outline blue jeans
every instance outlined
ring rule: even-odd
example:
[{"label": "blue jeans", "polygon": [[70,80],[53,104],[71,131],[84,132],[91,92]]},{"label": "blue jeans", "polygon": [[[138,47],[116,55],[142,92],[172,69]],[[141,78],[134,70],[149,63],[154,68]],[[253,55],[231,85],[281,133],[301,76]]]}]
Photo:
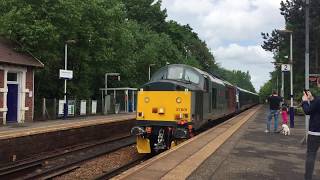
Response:
[{"label": "blue jeans", "polygon": [[278,127],[278,110],[270,110],[269,115],[268,113],[267,124],[267,130],[270,131],[271,122],[272,118],[273,115],[274,117],[274,131],[277,131]]}]

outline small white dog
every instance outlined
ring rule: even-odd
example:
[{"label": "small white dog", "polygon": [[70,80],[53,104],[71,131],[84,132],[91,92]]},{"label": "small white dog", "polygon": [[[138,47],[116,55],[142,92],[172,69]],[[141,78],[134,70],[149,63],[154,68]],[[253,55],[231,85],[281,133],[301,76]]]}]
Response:
[{"label": "small white dog", "polygon": [[283,124],[282,123],[282,128],[281,133],[284,135],[290,135],[290,130],[288,126],[289,125]]}]

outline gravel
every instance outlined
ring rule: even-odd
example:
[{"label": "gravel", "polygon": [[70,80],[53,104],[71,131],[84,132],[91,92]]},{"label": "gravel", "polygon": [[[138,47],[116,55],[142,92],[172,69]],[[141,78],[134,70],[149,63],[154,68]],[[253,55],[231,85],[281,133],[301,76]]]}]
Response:
[{"label": "gravel", "polygon": [[135,160],[142,156],[142,155],[138,154],[135,145],[131,145],[133,146],[126,147],[105,155],[100,156],[96,158],[86,162],[85,162],[79,166],[81,167],[73,171],[58,177],[54,178],[56,180],[64,180],[85,179],[94,179],[99,176],[106,172],[108,172],[123,165],[127,163]]}]

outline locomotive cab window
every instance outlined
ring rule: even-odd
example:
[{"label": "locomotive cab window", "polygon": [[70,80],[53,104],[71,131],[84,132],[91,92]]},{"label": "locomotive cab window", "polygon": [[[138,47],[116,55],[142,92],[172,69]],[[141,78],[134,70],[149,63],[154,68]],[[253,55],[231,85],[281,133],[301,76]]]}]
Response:
[{"label": "locomotive cab window", "polygon": [[185,74],[185,80],[198,84],[200,79],[198,75],[199,74],[197,74],[194,72],[188,69],[186,69]]},{"label": "locomotive cab window", "polygon": [[162,70],[157,72],[153,75],[152,80],[156,81],[155,80],[167,79],[167,70],[165,69]]},{"label": "locomotive cab window", "polygon": [[181,67],[170,67],[168,70],[168,79],[183,79],[183,68]]}]

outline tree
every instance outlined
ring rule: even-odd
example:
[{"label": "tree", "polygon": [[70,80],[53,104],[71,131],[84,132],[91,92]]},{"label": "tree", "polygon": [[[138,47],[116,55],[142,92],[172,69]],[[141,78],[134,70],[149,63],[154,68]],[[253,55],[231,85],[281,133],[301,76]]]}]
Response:
[{"label": "tree", "polygon": [[[210,72],[218,70],[219,68],[205,42],[201,40],[189,25],[181,25],[173,21],[166,21],[166,10],[161,10],[161,1],[143,0],[124,1],[120,0],[65,0],[61,1],[35,0],[26,1],[13,0],[0,1],[1,10],[0,15],[0,35],[12,40],[22,45],[20,51],[28,51],[45,63],[45,68],[37,72],[35,76],[36,85],[35,92],[36,98],[44,97],[51,98],[63,97],[63,81],[58,78],[59,69],[64,69],[64,51],[65,41],[72,39],[77,43],[68,45],[68,68],[74,72],[74,78],[68,84],[68,94],[75,98],[99,98],[99,88],[104,87],[104,74],[108,72],[119,72],[122,77],[120,82],[111,81],[108,87],[125,86],[138,87],[148,80],[147,71],[149,64],[156,64],[155,69],[162,67],[167,62],[171,63],[188,64]],[[250,77],[240,73],[244,79],[250,81]],[[251,88],[246,85],[242,86]]]},{"label": "tree", "polygon": [[[294,86],[295,98],[299,98],[304,87],[304,69],[305,65],[304,61],[305,37],[305,9],[304,2],[300,0],[287,0],[281,2],[280,13],[283,15],[286,22],[286,29],[293,30],[293,55],[294,83],[293,81]],[[320,1],[311,1],[310,8],[310,17],[311,21],[310,26],[310,73],[318,73],[320,69],[319,66],[319,55],[320,49],[319,45],[320,39]],[[264,40],[262,47],[266,50],[273,52],[276,62],[286,63],[289,62],[282,57],[289,54],[290,46],[289,35],[282,35],[278,33],[274,30],[271,34],[265,33],[261,33]]]}]

